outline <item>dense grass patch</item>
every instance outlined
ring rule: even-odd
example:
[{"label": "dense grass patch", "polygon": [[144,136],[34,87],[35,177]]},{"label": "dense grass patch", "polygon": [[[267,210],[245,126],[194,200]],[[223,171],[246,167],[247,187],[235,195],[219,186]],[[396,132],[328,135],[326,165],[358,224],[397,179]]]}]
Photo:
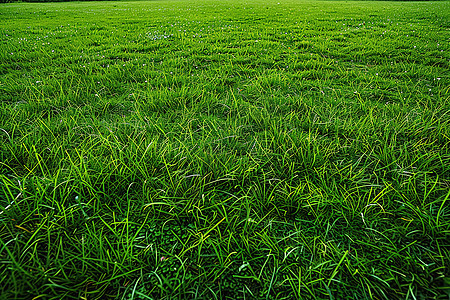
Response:
[{"label": "dense grass patch", "polygon": [[107,2],[48,4],[4,4],[0,8],[0,181],[0,289],[3,299],[117,298],[122,299],[293,299],[449,299],[450,171],[449,2],[433,3],[277,1],[224,2],[152,1],[148,2]]}]

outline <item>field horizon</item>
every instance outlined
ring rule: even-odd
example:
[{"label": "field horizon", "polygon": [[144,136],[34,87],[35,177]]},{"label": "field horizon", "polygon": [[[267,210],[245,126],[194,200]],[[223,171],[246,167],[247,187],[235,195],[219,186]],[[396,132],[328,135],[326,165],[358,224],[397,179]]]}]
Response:
[{"label": "field horizon", "polygon": [[0,195],[0,299],[449,299],[450,293],[450,82],[449,78],[450,2],[288,1],[175,1],[18,3],[0,4]]}]

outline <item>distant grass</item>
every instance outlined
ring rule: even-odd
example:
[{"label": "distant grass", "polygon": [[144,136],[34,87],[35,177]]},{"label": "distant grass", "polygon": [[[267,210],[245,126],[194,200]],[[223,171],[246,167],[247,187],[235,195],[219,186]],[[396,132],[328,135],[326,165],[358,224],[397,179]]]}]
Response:
[{"label": "distant grass", "polygon": [[92,299],[97,298],[148,299],[448,299],[450,292],[450,171],[449,2],[434,3],[275,1],[226,2],[204,1],[155,1],[147,2],[100,2],[52,4],[6,4],[0,6],[0,285],[1,299]]}]

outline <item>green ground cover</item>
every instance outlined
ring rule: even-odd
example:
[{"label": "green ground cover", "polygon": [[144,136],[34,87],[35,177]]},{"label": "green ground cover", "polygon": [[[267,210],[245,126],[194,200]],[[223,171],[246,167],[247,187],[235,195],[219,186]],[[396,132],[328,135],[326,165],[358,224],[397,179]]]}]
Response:
[{"label": "green ground cover", "polygon": [[1,299],[91,299],[108,297],[126,299],[448,299],[450,284],[450,95],[449,80],[450,2],[409,2],[223,1],[194,1],[104,2],[41,4],[5,4],[0,6],[0,291]]}]

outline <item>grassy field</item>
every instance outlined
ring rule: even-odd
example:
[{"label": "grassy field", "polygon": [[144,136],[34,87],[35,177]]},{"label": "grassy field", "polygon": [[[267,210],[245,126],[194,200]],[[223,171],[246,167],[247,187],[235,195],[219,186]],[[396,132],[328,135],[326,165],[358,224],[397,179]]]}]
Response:
[{"label": "grassy field", "polygon": [[216,1],[100,2],[44,4],[5,4],[0,6],[0,299],[263,299],[449,299],[450,291],[450,30],[450,2],[327,2],[294,0]]}]

